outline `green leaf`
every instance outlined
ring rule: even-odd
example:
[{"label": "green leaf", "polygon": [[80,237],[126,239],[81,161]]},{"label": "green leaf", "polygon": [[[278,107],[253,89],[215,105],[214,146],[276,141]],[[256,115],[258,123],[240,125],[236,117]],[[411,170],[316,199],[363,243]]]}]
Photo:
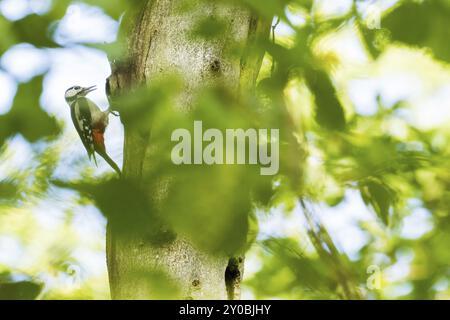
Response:
[{"label": "green leaf", "polygon": [[39,100],[42,90],[42,84],[43,76],[37,76],[27,83],[20,85],[14,100],[13,105],[9,113],[0,116],[0,145],[7,138],[16,134],[20,134],[30,142],[35,142],[43,138],[54,137],[59,133],[60,129],[55,118],[48,115],[40,106]]},{"label": "green leaf", "polygon": [[20,43],[24,42],[29,43],[37,47],[58,47],[59,45],[54,42],[52,38],[51,27],[54,26],[54,21],[51,17],[47,16],[42,16],[33,14],[25,17],[12,23],[12,28],[16,37],[16,41]]},{"label": "green leaf", "polygon": [[43,287],[43,285],[30,281],[19,281],[17,282],[12,282],[0,283],[0,300],[33,300],[37,298]]},{"label": "green leaf", "polygon": [[412,2],[406,2],[400,6],[382,20],[382,27],[389,29],[393,40],[400,41],[412,45],[431,48],[437,58],[450,62],[450,46],[448,46],[448,39],[450,39],[450,7],[442,0],[435,0],[433,1],[423,1],[422,3]]},{"label": "green leaf", "polygon": [[6,180],[2,180],[1,182],[0,180],[0,201],[5,199],[7,200],[16,198],[19,192],[17,184],[11,181]]},{"label": "green leaf", "polygon": [[[133,181],[123,179],[119,180],[115,179],[110,179],[99,183],[77,182],[52,181],[53,184],[62,188],[69,188],[77,191],[93,199],[98,207],[108,220],[115,232],[122,234],[134,234],[145,229],[149,241],[154,244],[165,243],[172,240],[172,235],[163,224],[162,220],[156,215],[154,203],[141,188]],[[123,212],[127,212],[126,216]]]},{"label": "green leaf", "polygon": [[226,22],[212,17],[208,17],[199,21],[193,31],[193,35],[204,39],[211,40],[216,39],[224,34],[227,28]]},{"label": "green leaf", "polygon": [[305,76],[307,83],[315,98],[316,111],[315,118],[318,124],[327,129],[332,130],[343,130],[346,124],[344,110],[339,100],[338,100],[336,91],[328,75],[323,70],[317,70],[309,69],[305,71]]},{"label": "green leaf", "polygon": [[330,264],[325,261],[312,256],[308,256],[299,246],[297,241],[289,238],[272,238],[261,243],[268,254],[265,258],[265,262],[262,268],[250,279],[246,281],[246,284],[254,288],[258,299],[266,299],[272,297],[279,297],[289,299],[295,299],[316,298],[323,299],[336,298],[334,291],[338,284],[334,271]]},{"label": "green leaf", "polygon": [[370,204],[375,211],[378,216],[383,222],[386,226],[388,224],[389,214],[389,208],[393,205],[394,195],[392,190],[386,185],[380,182],[373,180],[361,184],[360,189],[361,195],[363,199],[366,204]]},{"label": "green leaf", "polygon": [[2,33],[2,37],[0,37],[0,55],[1,55],[8,50],[8,48],[12,46],[16,43],[16,39],[12,30],[10,22],[2,16],[0,14],[0,30]]}]

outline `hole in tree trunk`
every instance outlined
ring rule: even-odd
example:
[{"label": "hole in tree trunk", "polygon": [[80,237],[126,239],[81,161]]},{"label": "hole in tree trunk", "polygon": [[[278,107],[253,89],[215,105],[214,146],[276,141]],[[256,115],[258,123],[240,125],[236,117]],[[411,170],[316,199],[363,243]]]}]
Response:
[{"label": "hole in tree trunk", "polygon": [[229,300],[232,300],[236,299],[236,294],[237,294],[236,290],[239,285],[240,285],[241,277],[241,271],[240,267],[243,261],[243,257],[234,258],[234,257],[229,259],[228,265],[225,271],[225,281],[227,292],[227,296]]}]

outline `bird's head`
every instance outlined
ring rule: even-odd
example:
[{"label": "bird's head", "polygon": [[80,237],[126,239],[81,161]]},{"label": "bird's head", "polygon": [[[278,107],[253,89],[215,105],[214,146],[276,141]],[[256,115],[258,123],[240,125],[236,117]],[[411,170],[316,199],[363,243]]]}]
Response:
[{"label": "bird's head", "polygon": [[76,85],[71,87],[66,90],[65,94],[65,98],[66,102],[70,104],[77,99],[85,96],[89,93],[95,90],[96,90],[96,86],[84,87]]}]

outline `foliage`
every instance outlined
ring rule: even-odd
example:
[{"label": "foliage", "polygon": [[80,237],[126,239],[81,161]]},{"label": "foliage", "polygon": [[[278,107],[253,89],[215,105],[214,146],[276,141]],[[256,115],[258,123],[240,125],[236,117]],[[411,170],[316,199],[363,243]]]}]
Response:
[{"label": "foliage", "polygon": [[[114,179],[111,174],[94,174],[87,161],[63,160],[68,149],[65,123],[47,111],[40,98],[50,69],[24,83],[16,79],[17,89],[10,109],[0,114],[0,242],[13,237],[30,262],[16,268],[0,261],[0,299],[66,298],[108,298],[104,275],[83,280],[80,288],[71,290],[49,286],[48,276],[71,278],[69,265],[76,264],[76,250],[83,245],[99,252],[105,249],[96,241],[88,245],[74,228],[75,213],[93,205],[120,231],[133,232],[134,228],[147,228],[152,242],[159,243],[172,240],[173,232],[191,237],[197,246],[212,253],[223,251],[231,255],[243,251],[249,252],[248,263],[261,264],[260,268],[249,273],[244,287],[252,298],[408,298],[433,299],[449,297],[450,189],[448,111],[441,109],[443,121],[428,126],[417,114],[426,107],[423,103],[442,87],[449,88],[449,39],[450,4],[448,0],[400,1],[381,11],[380,29],[368,27],[364,1],[354,0],[346,11],[327,15],[318,1],[296,0],[270,1],[240,0],[241,4],[264,18],[280,20],[274,34],[256,45],[266,53],[255,91],[238,96],[224,85],[200,87],[188,114],[175,109],[177,94],[186,84],[178,75],[171,75],[118,97],[114,104],[127,128],[144,138],[151,134],[155,151],[146,156],[150,173],[139,181]],[[220,165],[174,166],[170,160],[170,133],[177,128],[192,130],[193,120],[202,120],[205,128],[280,128],[280,173],[274,177],[261,176],[254,165],[235,166]],[[122,52],[117,44],[57,42],[55,35],[72,2],[68,0],[57,0],[43,13],[31,13],[14,21],[0,15],[0,54],[6,54],[15,44],[27,43],[48,55],[75,45],[102,51],[115,60]],[[396,68],[407,77],[417,73],[427,89],[422,95],[393,100],[381,88],[374,98],[352,100],[352,83],[359,78],[388,80],[389,68],[404,64],[413,70]],[[342,214],[341,210],[352,210],[350,202],[364,202],[367,215],[352,222],[366,238],[352,255],[340,246],[332,224],[321,218],[321,211]],[[293,234],[256,235],[255,216],[261,221],[269,220],[279,212],[287,225],[296,217],[305,223]],[[191,41],[215,41],[226,35],[227,26],[215,19],[203,18],[194,23]],[[42,227],[33,213],[43,203],[62,212],[63,230],[51,236],[38,231]],[[141,5],[142,1],[86,1],[81,2],[100,8],[114,20],[126,19],[122,12]],[[363,52],[363,63],[347,61],[335,44],[349,33]],[[416,237],[404,233],[406,221],[422,213],[430,227]],[[162,298],[171,298],[177,287],[168,284],[163,274],[151,274]],[[25,165],[17,166],[12,155],[18,140],[29,148]],[[367,288],[368,269],[373,264],[381,269],[379,288]],[[362,112],[358,103],[370,100],[375,107],[371,112]],[[406,271],[396,278],[388,275],[406,263]],[[229,50],[230,55],[242,54],[237,46]],[[150,185],[151,195],[141,189],[141,185]],[[188,0],[180,10],[192,10]],[[75,172],[69,180],[61,171]],[[355,92],[359,98],[367,93]],[[8,73],[2,64],[1,73]],[[42,247],[33,247],[42,240]]]}]

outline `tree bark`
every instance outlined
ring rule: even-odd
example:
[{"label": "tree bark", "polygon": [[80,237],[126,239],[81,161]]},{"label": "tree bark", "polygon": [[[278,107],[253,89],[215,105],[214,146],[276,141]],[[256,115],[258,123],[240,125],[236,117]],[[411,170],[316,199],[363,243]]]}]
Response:
[{"label": "tree bark", "polygon": [[[259,19],[249,10],[236,4],[226,4],[222,2],[193,0],[189,2],[191,9],[184,12],[179,11],[180,1],[170,0],[153,0],[145,2],[135,15],[125,15],[127,50],[126,56],[119,61],[112,61],[112,74],[107,81],[107,93],[113,96],[144,84],[148,84],[159,77],[174,72],[182,76],[186,83],[177,101],[179,110],[188,110],[197,88],[207,83],[223,83],[238,94],[240,90],[248,90],[253,88],[262,62],[263,52],[255,49],[258,38],[268,36],[271,22]],[[171,297],[158,291],[148,277],[149,273],[153,275],[159,270],[164,270],[170,281],[175,283],[179,290],[178,298],[197,299],[239,299],[239,288],[243,270],[243,258],[230,259],[225,254],[212,256],[194,247],[189,240],[178,236],[172,241],[158,245],[147,242],[145,231],[124,235],[119,234],[108,225],[107,232],[107,261],[112,299],[146,299]],[[151,166],[150,156],[152,151],[151,129],[147,135],[135,130],[127,124],[126,119],[122,117],[125,130],[123,177],[137,181],[141,180]],[[216,18],[226,22],[227,29],[223,38],[211,40],[192,40],[192,31],[198,19],[207,17]],[[241,45],[242,51],[241,57],[231,56],[226,53],[227,49],[236,43]]]}]

